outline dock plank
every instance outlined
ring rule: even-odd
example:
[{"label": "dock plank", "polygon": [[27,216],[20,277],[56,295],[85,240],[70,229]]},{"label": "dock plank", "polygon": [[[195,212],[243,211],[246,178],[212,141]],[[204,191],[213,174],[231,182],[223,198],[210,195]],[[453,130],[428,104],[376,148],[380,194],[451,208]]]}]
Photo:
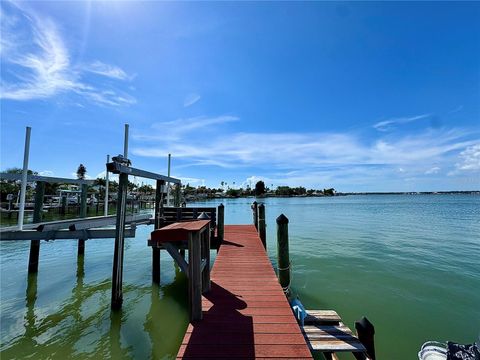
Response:
[{"label": "dock plank", "polygon": [[308,345],[284,295],[268,257],[254,226],[250,225],[225,225],[224,241],[217,256],[211,275],[212,286],[211,291],[205,294],[202,301],[203,320],[189,324],[177,355],[177,359],[209,359],[213,358],[258,359],[312,359]]}]

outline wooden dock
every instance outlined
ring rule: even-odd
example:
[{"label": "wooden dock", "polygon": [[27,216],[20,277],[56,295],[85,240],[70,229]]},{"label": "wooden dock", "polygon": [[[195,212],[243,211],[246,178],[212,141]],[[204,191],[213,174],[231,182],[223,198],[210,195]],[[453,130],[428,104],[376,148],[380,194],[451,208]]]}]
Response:
[{"label": "wooden dock", "polygon": [[225,225],[224,239],[216,259],[211,276],[211,290],[203,295],[202,305],[203,309],[203,320],[189,324],[176,359],[226,358],[259,359],[312,359],[311,353],[277,278],[260,238],[254,225]]}]

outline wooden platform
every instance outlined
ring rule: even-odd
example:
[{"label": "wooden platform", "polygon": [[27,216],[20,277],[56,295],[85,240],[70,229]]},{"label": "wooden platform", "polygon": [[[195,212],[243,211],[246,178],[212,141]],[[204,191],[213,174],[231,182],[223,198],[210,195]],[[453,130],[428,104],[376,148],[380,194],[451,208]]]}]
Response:
[{"label": "wooden platform", "polygon": [[[312,350],[324,352],[345,352],[360,353],[364,354],[366,350],[364,346],[346,325],[342,321],[339,315],[334,310],[307,310],[308,315],[305,320],[302,330]],[[363,354],[360,358],[364,358]]]},{"label": "wooden platform", "polygon": [[250,225],[231,225],[225,227],[224,241],[217,256],[211,275],[211,291],[203,295],[203,320],[189,324],[176,359],[199,359],[216,358],[227,359],[232,358],[239,359],[312,359],[310,351],[284,294],[254,226]]}]

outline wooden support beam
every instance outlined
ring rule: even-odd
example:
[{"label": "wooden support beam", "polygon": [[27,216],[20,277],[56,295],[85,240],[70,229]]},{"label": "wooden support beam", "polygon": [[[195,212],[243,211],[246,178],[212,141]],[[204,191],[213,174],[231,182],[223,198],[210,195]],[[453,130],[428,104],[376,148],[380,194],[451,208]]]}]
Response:
[{"label": "wooden support beam", "polygon": [[258,228],[259,236],[265,249],[267,248],[266,239],[266,231],[265,210],[265,206],[262,202],[262,204],[258,205]]},{"label": "wooden support beam", "polygon": [[206,292],[210,291],[211,287],[210,274],[210,235],[211,233],[209,225],[208,228],[201,234],[202,240],[201,248],[202,266],[201,270],[202,278],[202,293],[206,293]]},{"label": "wooden support beam", "polygon": [[[87,216],[87,193],[88,185],[86,184],[82,184],[81,187],[80,209],[80,217],[82,218],[86,218]],[[84,255],[85,249],[85,240],[86,239],[82,238],[78,240],[78,251],[77,256],[79,256]]]},{"label": "wooden support beam", "polygon": [[289,248],[288,225],[289,220],[285,215],[281,214],[276,220],[277,226],[277,252],[278,274],[278,278],[281,286],[286,294],[289,290],[290,282],[290,271]]},{"label": "wooden support beam", "polygon": [[170,242],[166,242],[162,244],[164,245],[163,246],[172,257],[177,264],[180,268],[185,274],[189,275],[188,266],[189,266],[179,252],[179,248],[174,245],[174,244]]},{"label": "wooden support beam", "polygon": [[[154,215],[154,229],[160,229],[163,225],[163,190],[164,180],[156,180],[156,187]],[[160,248],[154,246],[152,249],[152,282],[159,285],[161,280],[161,252]]]},{"label": "wooden support beam", "polygon": [[61,198],[61,204],[60,211],[61,215],[65,215],[66,214],[67,204],[67,196],[65,195],[64,194]]},{"label": "wooden support beam", "polygon": [[152,249],[152,282],[155,284],[160,284],[160,260],[161,252],[160,248],[153,246]]},{"label": "wooden support beam", "polygon": [[124,243],[125,222],[126,212],[127,187],[128,183],[128,175],[122,172],[119,176],[119,184],[117,202],[117,215],[116,232],[113,264],[112,277],[112,286],[111,309],[120,309],[122,305],[123,299],[122,287],[123,271]]},{"label": "wooden support beam", "polygon": [[175,207],[179,207],[180,206],[181,194],[181,188],[180,183],[178,183],[175,185],[174,200],[174,205]]},{"label": "wooden support beam", "polygon": [[155,205],[155,210],[154,221],[155,219],[154,227],[155,229],[159,229],[162,225],[162,215],[161,211],[163,207],[163,193],[162,188],[165,182],[161,180],[157,180],[156,183]]},{"label": "wooden support beam", "polygon": [[[43,202],[45,190],[45,182],[38,182],[36,186],[35,199],[35,204],[33,216],[33,222],[38,223],[42,221]],[[39,256],[40,248],[40,240],[36,240],[32,239],[30,244],[30,248],[28,268],[28,273],[37,273],[38,271]]]},{"label": "wooden support beam", "polygon": [[202,287],[201,264],[201,245],[199,236],[200,236],[199,232],[194,232],[189,234],[188,238],[189,250],[189,265],[188,269],[189,275],[189,305],[190,321],[202,320]]},{"label": "wooden support beam", "polygon": [[33,217],[33,223],[40,223],[42,220],[43,209],[43,205],[45,190],[45,182],[39,182],[36,184],[35,193],[35,201]]}]

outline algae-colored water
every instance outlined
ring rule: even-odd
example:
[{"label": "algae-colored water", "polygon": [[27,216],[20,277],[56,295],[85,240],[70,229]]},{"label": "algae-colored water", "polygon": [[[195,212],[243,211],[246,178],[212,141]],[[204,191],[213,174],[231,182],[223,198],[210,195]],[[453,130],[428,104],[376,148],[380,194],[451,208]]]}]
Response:
[{"label": "algae-colored water", "polygon": [[[283,212],[290,220],[290,249],[293,268],[292,288],[308,309],[334,308],[349,326],[364,314],[375,324],[378,359],[414,359],[421,344],[427,340],[450,340],[467,343],[475,341],[480,331],[480,197],[475,195],[395,195],[391,196],[356,196],[325,198],[274,198],[260,199],[266,203],[268,246],[269,255],[275,266],[275,218]],[[162,254],[162,284],[159,288],[151,284],[151,254],[146,242],[151,227],[139,226],[136,239],[126,239],[124,278],[124,305],[121,312],[110,312],[110,298],[113,239],[87,241],[85,258],[77,260],[76,242],[64,240],[42,243],[38,277],[27,276],[29,242],[2,242],[0,248],[1,280],[0,289],[1,359],[53,359],[84,358],[173,359],[187,326],[186,279],[174,266],[167,254]],[[224,199],[227,224],[251,223],[250,199]],[[201,204],[215,205],[221,201],[209,201]]]}]

